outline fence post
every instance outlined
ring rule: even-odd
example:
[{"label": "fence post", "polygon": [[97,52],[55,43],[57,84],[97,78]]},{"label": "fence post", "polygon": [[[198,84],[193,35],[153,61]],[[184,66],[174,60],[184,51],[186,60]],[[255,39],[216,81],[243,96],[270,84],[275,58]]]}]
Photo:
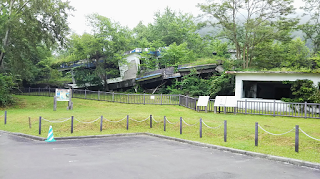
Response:
[{"label": "fence post", "polygon": [[227,142],[227,120],[225,120],[224,123],[224,142]]},{"label": "fence post", "polygon": [[86,92],[86,88],[85,90],[85,100],[87,95]]},{"label": "fence post", "polygon": [[57,96],[54,96],[54,102],[53,111],[56,111],[57,105]]},{"label": "fence post", "polygon": [[275,117],[275,109],[276,103],[274,99],[274,102],[273,113],[273,117]]},{"label": "fence post", "polygon": [[114,91],[112,94],[112,101],[114,102],[115,101],[114,98]]},{"label": "fence post", "polygon": [[150,115],[150,128],[152,128],[152,115]]},{"label": "fence post", "polygon": [[247,114],[247,99],[245,99],[245,114]]},{"label": "fence post", "polygon": [[202,118],[200,118],[200,138],[202,138]]},{"label": "fence post", "polygon": [[103,123],[103,116],[101,116],[100,125],[100,133],[102,131]]},{"label": "fence post", "polygon": [[7,111],[5,111],[4,116],[4,124],[8,123],[7,122]]},{"label": "fence post", "polygon": [[164,116],[164,131],[166,131],[166,116]]},{"label": "fence post", "polygon": [[39,118],[39,135],[41,135],[41,115]]},{"label": "fence post", "polygon": [[73,132],[73,124],[74,116],[72,116],[71,119],[71,135]]},{"label": "fence post", "polygon": [[129,128],[129,115],[127,115],[127,131]]},{"label": "fence post", "polygon": [[255,125],[255,146],[258,146],[258,122],[256,122]]},{"label": "fence post", "polygon": [[305,102],[304,108],[305,116],[305,120],[307,117],[307,102]]},{"label": "fence post", "polygon": [[218,113],[217,112],[217,106],[214,106],[214,114]]},{"label": "fence post", "polygon": [[100,101],[100,90],[98,90],[98,101]]},{"label": "fence post", "polygon": [[74,93],[73,95],[74,91],[73,86],[71,89],[72,98],[74,98]]},{"label": "fence post", "polygon": [[237,107],[233,107],[234,111],[234,115],[238,114],[237,113]]},{"label": "fence post", "polygon": [[188,97],[186,96],[185,100],[186,98],[186,107],[189,108],[188,101]]},{"label": "fence post", "polygon": [[161,106],[162,104],[162,99],[163,95],[161,93]]},{"label": "fence post", "polygon": [[179,94],[179,107],[181,104],[181,94]]},{"label": "fence post", "polygon": [[299,152],[299,125],[296,125],[295,130],[296,128],[295,133],[295,152]]},{"label": "fence post", "polygon": [[48,95],[50,98],[50,91],[51,93],[50,86],[48,92],[49,95]]},{"label": "fence post", "polygon": [[224,106],[223,110],[224,108],[224,114],[228,113],[227,112],[226,109],[227,111],[227,107]]},{"label": "fence post", "polygon": [[29,86],[29,95],[31,95],[31,88]]},{"label": "fence post", "polygon": [[31,129],[31,120],[29,116],[29,129]]},{"label": "fence post", "polygon": [[129,102],[129,94],[127,94],[127,104],[131,104]]},{"label": "fence post", "polygon": [[145,92],[144,94],[144,106],[145,104]]},{"label": "fence post", "polygon": [[180,117],[180,134],[182,134],[182,117]]},{"label": "fence post", "polygon": [[39,86],[38,92],[38,96],[40,96],[40,88]]}]

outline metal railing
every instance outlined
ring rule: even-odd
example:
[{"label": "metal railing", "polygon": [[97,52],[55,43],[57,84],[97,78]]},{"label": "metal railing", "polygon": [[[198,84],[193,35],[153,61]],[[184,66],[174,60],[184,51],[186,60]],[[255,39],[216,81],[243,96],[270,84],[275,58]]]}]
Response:
[{"label": "metal railing", "polygon": [[[310,118],[320,118],[320,104],[312,103],[290,103],[286,102],[270,101],[238,100],[237,103],[237,107],[214,107],[214,99],[210,99],[207,107],[207,111],[211,112],[220,113],[235,113],[247,114],[260,115],[283,116],[295,117]],[[197,109],[196,103],[197,105],[198,98],[191,97],[182,95],[162,94],[129,94],[109,92],[98,91],[84,90],[73,89],[72,96],[74,98],[86,99],[93,100],[113,102],[132,104],[143,104],[166,105],[178,105],[194,110],[205,111],[205,107],[200,107]],[[25,95],[36,96],[46,96],[53,97],[55,94],[55,88],[26,88],[17,94]]]}]

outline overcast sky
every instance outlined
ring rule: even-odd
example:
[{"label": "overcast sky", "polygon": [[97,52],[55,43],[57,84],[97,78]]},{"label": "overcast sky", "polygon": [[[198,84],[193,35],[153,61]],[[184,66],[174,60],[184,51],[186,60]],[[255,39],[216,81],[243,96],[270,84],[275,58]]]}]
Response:
[{"label": "overcast sky", "polygon": [[[202,12],[195,6],[199,3],[203,3],[207,0],[163,0],[159,1],[149,0],[69,0],[72,6],[77,10],[73,12],[73,17],[69,17],[69,21],[71,29],[78,34],[82,34],[86,31],[89,32],[89,28],[86,26],[85,15],[96,13],[112,19],[118,22],[123,26],[127,26],[132,29],[141,21],[146,24],[153,22],[153,16],[156,11],[162,11],[168,6],[173,10],[177,11],[181,11],[185,13],[190,13],[196,16]],[[295,5],[297,6],[300,4],[301,0],[295,0]]]}]

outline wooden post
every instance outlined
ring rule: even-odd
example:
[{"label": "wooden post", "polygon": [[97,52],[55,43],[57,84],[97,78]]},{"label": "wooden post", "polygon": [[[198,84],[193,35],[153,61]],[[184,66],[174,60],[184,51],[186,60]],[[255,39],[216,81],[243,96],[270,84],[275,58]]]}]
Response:
[{"label": "wooden post", "polygon": [[73,124],[74,116],[72,116],[71,119],[71,135],[73,132]]},{"label": "wooden post", "polygon": [[85,90],[85,100],[87,95],[86,92],[86,88]]},{"label": "wooden post", "polygon": [[29,116],[29,129],[31,129],[31,121]]},{"label": "wooden post", "polygon": [[296,125],[296,126],[295,130],[296,128],[295,133],[295,152],[299,152],[299,125]]},{"label": "wooden post", "polygon": [[112,94],[112,101],[114,102],[115,101],[114,96],[114,91]]},{"label": "wooden post", "polygon": [[50,86],[48,92],[49,95],[48,95],[50,98],[50,91],[51,93]]},{"label": "wooden post", "polygon": [[182,134],[182,117],[180,117],[180,134]]},{"label": "wooden post", "polygon": [[100,91],[98,91],[98,101],[100,101]]},{"label": "wooden post", "polygon": [[39,118],[39,135],[41,135],[41,115]]},{"label": "wooden post", "polygon": [[307,117],[307,102],[305,102],[304,108],[305,116],[305,120]]},{"label": "wooden post", "polygon": [[129,128],[129,115],[127,115],[127,131]]},{"label": "wooden post", "polygon": [[53,111],[56,111],[57,105],[57,96],[54,96],[54,100]]},{"label": "wooden post", "polygon": [[247,99],[245,99],[245,114],[247,114]]},{"label": "wooden post", "polygon": [[255,125],[255,146],[258,146],[258,122],[256,122]]},{"label": "wooden post", "polygon": [[129,102],[129,94],[127,94],[127,104],[131,104]]},{"label": "wooden post", "polygon": [[224,142],[227,142],[227,120],[225,120],[224,123]]},{"label": "wooden post", "polygon": [[150,128],[152,128],[152,115],[150,115]]},{"label": "wooden post", "polygon": [[179,107],[181,104],[181,94],[179,94]]},{"label": "wooden post", "polygon": [[162,101],[163,95],[161,93],[161,104],[162,106]]},{"label": "wooden post", "polygon": [[103,125],[103,116],[101,116],[100,125],[100,133],[102,131]]},{"label": "wooden post", "polygon": [[144,94],[144,106],[145,104],[145,92]]},{"label": "wooden post", "polygon": [[164,131],[166,131],[166,116],[164,116]]},{"label": "wooden post", "polygon": [[200,138],[202,138],[202,118],[200,118]]},{"label": "wooden post", "polygon": [[273,113],[273,117],[275,117],[275,109],[276,103],[274,99],[274,102]]},{"label": "wooden post", "polygon": [[7,111],[5,111],[4,116],[4,123],[6,126],[7,120]]}]

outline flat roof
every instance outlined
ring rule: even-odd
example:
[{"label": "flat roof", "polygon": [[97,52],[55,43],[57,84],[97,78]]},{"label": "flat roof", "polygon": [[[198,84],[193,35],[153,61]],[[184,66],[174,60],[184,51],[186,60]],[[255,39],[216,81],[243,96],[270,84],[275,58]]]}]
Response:
[{"label": "flat roof", "polygon": [[260,73],[265,74],[317,74],[315,73],[302,72],[286,71],[227,71],[224,73],[231,74],[262,74]]}]

